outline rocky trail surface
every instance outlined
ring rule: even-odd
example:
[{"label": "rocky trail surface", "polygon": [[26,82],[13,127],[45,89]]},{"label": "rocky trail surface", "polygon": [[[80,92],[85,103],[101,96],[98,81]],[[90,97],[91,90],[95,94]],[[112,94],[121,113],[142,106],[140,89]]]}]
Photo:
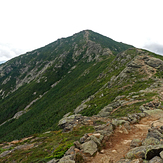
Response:
[{"label": "rocky trail surface", "polygon": [[92,163],[113,163],[119,161],[120,159],[125,157],[127,153],[130,149],[130,145],[133,139],[138,139],[142,141],[146,138],[148,131],[152,124],[157,121],[157,123],[159,119],[158,115],[156,118],[156,115],[150,115],[152,116],[148,116],[142,119],[138,124],[130,125],[130,128],[129,126],[127,131],[126,128],[125,128],[121,126],[116,128],[114,131],[114,133],[110,138],[108,142],[106,142],[106,144],[105,148],[101,153],[97,153],[95,157],[89,162]]}]

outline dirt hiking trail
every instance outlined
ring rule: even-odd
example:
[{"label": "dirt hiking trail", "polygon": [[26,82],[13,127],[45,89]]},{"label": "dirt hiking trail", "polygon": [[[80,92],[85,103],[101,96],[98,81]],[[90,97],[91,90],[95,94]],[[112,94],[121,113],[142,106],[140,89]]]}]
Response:
[{"label": "dirt hiking trail", "polygon": [[149,127],[150,128],[154,121],[158,121],[158,120],[160,117],[153,115],[149,116],[148,116],[140,120],[141,121],[137,124],[130,125],[130,127],[131,128],[127,129],[123,126],[120,126],[115,129],[113,134],[106,143],[105,149],[102,150],[101,153],[97,153],[95,157],[93,157],[91,161],[88,163],[114,163],[118,161],[122,158],[124,158],[127,153],[130,149],[130,144],[133,139],[138,139],[142,140],[146,138],[148,131]]}]

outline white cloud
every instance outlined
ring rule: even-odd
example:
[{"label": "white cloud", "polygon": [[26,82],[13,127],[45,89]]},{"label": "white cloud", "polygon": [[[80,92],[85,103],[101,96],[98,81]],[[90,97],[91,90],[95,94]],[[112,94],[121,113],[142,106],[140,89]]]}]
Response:
[{"label": "white cloud", "polygon": [[151,43],[144,45],[143,49],[144,48],[158,54],[163,55],[163,44],[154,43]]},{"label": "white cloud", "polygon": [[6,44],[4,44],[0,43],[0,61],[5,61],[10,59],[21,54],[22,53],[26,52],[21,49],[16,48],[11,46],[12,45]]},{"label": "white cloud", "polygon": [[56,40],[62,37],[66,37],[85,29],[90,29],[109,37],[117,41],[128,43],[140,48],[149,42],[150,43],[156,42],[163,45],[163,38],[161,34],[163,28],[162,17],[163,13],[162,6],[162,0],[125,0],[78,0],[61,0],[57,1],[53,0],[8,0],[0,1],[0,45],[8,46],[9,49],[3,50],[3,55],[1,52],[0,57],[10,58],[7,56],[12,56],[20,54],[19,51],[23,52],[33,50]]}]

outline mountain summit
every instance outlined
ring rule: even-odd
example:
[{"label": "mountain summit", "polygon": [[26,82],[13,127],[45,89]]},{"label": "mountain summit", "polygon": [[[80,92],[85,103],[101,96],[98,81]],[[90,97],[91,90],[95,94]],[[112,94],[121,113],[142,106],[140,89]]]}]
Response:
[{"label": "mountain summit", "polygon": [[57,122],[66,112],[72,111],[84,100],[100,88],[101,84],[96,81],[99,75],[108,65],[115,58],[117,54],[133,46],[117,42],[111,39],[89,30],[85,30],[67,38],[63,38],[51,43],[46,46],[27,53],[13,59],[1,65],[0,66],[0,110],[1,108],[0,117],[1,129],[0,138],[7,138],[11,139],[20,138],[30,134],[57,128]]},{"label": "mountain summit", "polygon": [[[131,116],[130,114],[137,113],[135,116],[139,117],[138,115],[144,116],[144,112],[153,108],[161,109],[162,97],[162,91],[163,57],[142,49],[133,48],[133,46],[117,42],[107,37],[101,35],[90,30],[85,30],[66,38],[62,38],[43,47],[32,51],[12,59],[0,65],[0,141],[11,141],[17,139],[20,146],[14,147],[11,144],[15,142],[9,143],[9,146],[5,146],[0,150],[3,152],[0,157],[4,157],[5,163],[8,160],[16,159],[16,154],[9,156],[6,160],[5,156],[19,149],[35,149],[40,152],[39,159],[46,157],[42,160],[48,160],[51,158],[61,158],[65,152],[72,144],[72,140],[74,141],[84,133],[94,131],[90,125],[94,126],[95,130],[97,129],[96,125],[108,121],[116,126],[119,121],[113,119],[123,117],[121,121],[125,120],[128,115],[131,123],[136,123],[139,119]],[[31,142],[41,139],[46,139],[46,142],[42,141],[34,144],[20,144],[32,138]],[[61,126],[65,132],[69,131],[71,136],[68,138],[65,133],[66,139],[59,130]],[[36,153],[32,150],[28,152],[31,157],[21,158],[25,163],[25,159],[33,161],[31,154]],[[56,142],[51,140],[51,138],[58,140],[61,143]],[[43,136],[46,133],[50,133],[48,137]],[[42,147],[46,152],[42,153]],[[43,134],[37,137],[37,134]],[[24,139],[21,138],[28,137]]]}]

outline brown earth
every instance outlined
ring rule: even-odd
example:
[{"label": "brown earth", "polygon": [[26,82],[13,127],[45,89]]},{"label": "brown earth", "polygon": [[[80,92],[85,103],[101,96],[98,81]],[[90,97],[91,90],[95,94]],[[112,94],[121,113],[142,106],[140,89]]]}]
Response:
[{"label": "brown earth", "polygon": [[130,130],[125,130],[127,129],[123,126],[121,126],[115,129],[113,134],[106,143],[105,149],[102,150],[101,153],[97,153],[95,157],[93,157],[91,161],[88,163],[114,163],[118,161],[122,158],[124,158],[127,153],[130,149],[130,144],[133,139],[138,139],[142,140],[146,137],[148,130],[153,122],[159,119],[158,118],[149,116],[148,116],[144,118],[137,124],[131,125],[130,126]]}]

